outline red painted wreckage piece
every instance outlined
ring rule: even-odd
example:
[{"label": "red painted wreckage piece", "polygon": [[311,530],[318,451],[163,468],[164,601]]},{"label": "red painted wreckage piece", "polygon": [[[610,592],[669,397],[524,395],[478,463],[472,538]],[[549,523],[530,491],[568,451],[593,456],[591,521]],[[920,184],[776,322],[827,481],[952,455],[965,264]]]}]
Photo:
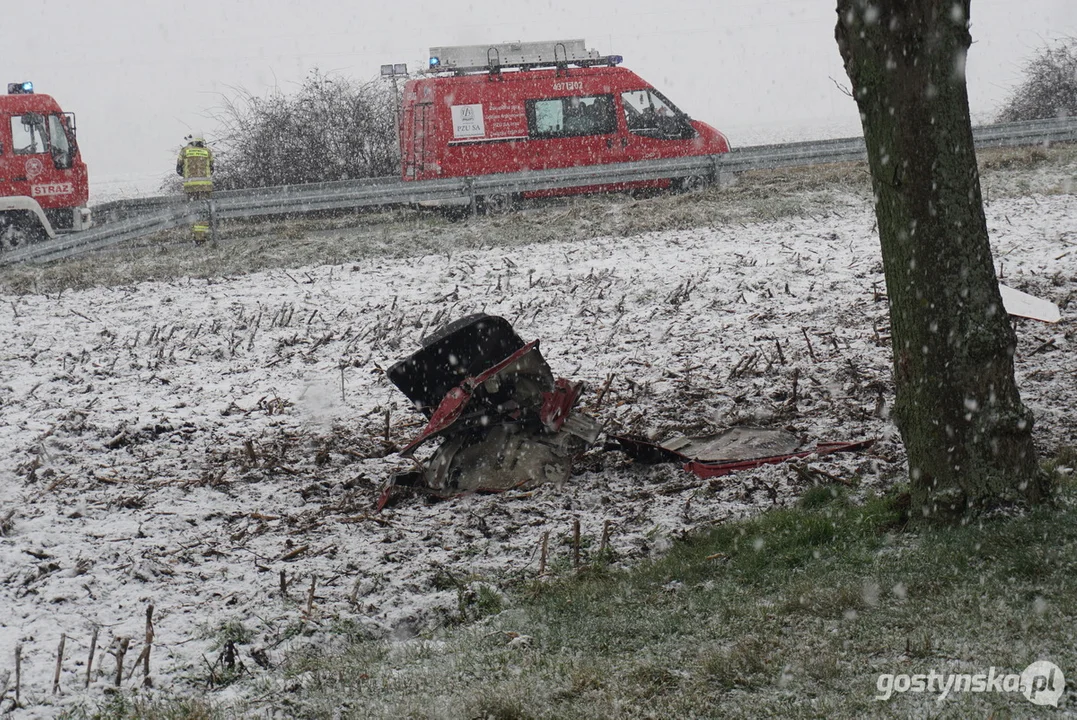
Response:
[{"label": "red painted wreckage piece", "polygon": [[874,438],[860,441],[846,442],[820,442],[813,449],[788,454],[743,460],[716,462],[689,460],[682,465],[685,470],[705,479],[724,476],[741,470],[753,468],[768,464],[777,464],[790,460],[814,456],[819,457],[839,452],[852,452],[866,449],[875,443]]},{"label": "red painted wreckage piece", "polygon": [[[656,159],[719,154],[730,151],[726,137],[710,125],[688,117],[654,87],[631,70],[613,65],[489,71],[408,80],[403,93],[400,132],[403,180],[423,180]],[[537,196],[651,187],[666,188],[675,182],[669,178],[621,184],[524,193]]]},{"label": "red painted wreckage piece", "polygon": [[[679,438],[685,451],[678,450],[669,443],[661,444],[628,435],[609,435],[605,449],[621,451],[643,464],[672,463],[680,464],[684,470],[704,479],[720,477],[739,471],[801,458],[820,457],[841,452],[854,452],[867,449],[875,443],[875,439],[846,442],[820,442],[808,450],[792,449],[801,444],[792,434],[784,431],[745,427],[731,429],[723,433],[701,438]],[[768,435],[787,436],[778,440],[793,441],[784,451],[767,454],[765,441],[754,445],[751,441]],[[749,437],[748,446],[729,443],[722,447],[722,435],[737,431]],[[718,447],[717,457],[704,451]],[[702,447],[693,440],[705,441]]]}]

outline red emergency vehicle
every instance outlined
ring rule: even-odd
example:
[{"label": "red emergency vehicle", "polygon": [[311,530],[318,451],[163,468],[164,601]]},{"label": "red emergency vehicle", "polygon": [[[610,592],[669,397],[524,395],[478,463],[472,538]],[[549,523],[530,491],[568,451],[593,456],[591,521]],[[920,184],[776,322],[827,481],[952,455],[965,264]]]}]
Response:
[{"label": "red emergency vehicle", "polygon": [[90,225],[90,212],[86,206],[88,199],[88,175],[76,142],[75,119],[73,113],[65,113],[51,96],[34,93],[32,82],[8,84],[8,94],[0,97],[0,247],[6,242],[13,244],[20,239],[36,239],[55,236],[57,231],[82,230]]},{"label": "red emergency vehicle", "polygon": [[[621,56],[602,56],[586,47],[583,39],[552,42],[431,48],[427,76],[405,83],[400,122],[400,141],[403,180],[417,180],[724,153],[730,149],[726,136],[708,124],[690,118],[658,90],[630,70],[618,66]],[[646,187],[669,187],[674,181],[666,179],[620,185],[543,191],[535,196]],[[704,177],[676,180],[677,186],[690,187],[704,183]]]}]

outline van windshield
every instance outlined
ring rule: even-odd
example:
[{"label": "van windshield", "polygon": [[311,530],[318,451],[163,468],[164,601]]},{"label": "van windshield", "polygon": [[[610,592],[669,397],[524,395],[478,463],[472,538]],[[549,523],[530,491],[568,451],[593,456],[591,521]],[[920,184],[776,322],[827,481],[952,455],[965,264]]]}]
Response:
[{"label": "van windshield", "polygon": [[638,135],[662,139],[689,139],[695,136],[695,132],[688,120],[687,116],[678,109],[658,91],[653,89],[644,89],[621,93],[628,130]]}]

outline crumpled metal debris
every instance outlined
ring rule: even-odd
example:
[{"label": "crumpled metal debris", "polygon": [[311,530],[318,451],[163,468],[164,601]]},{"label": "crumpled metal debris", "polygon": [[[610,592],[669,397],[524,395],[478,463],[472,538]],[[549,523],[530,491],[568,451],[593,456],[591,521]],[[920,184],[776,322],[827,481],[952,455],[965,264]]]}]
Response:
[{"label": "crumpled metal debris", "polygon": [[874,443],[874,439],[851,442],[822,442],[809,449],[801,449],[802,443],[796,435],[785,430],[747,427],[733,427],[714,434],[693,437],[677,436],[658,443],[628,435],[610,435],[605,445],[606,449],[621,451],[641,463],[679,463],[686,470],[702,478],[718,477],[737,471],[799,458],[865,449]]},{"label": "crumpled metal debris", "polygon": [[538,339],[525,344],[505,319],[480,313],[459,319],[422,340],[422,349],[390,367],[386,375],[429,420],[423,430],[400,453],[410,458],[420,446],[440,436],[442,442],[427,461],[417,462],[415,471],[395,475],[378,505],[384,506],[393,486],[411,486],[442,496],[477,491],[496,492],[548,483],[563,483],[569,476],[573,459],[596,441],[602,427],[593,419],[574,411],[584,385],[555,377],[540,352]]}]

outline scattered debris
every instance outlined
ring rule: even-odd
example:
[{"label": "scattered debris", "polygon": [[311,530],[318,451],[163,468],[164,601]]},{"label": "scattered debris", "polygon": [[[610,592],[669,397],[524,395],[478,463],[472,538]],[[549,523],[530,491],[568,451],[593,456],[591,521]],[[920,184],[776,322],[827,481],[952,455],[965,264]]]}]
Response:
[{"label": "scattered debris", "polygon": [[[443,498],[467,492],[499,492],[547,483],[560,484],[568,479],[573,459],[597,441],[602,426],[574,410],[584,384],[555,378],[539,351],[539,340],[525,344],[505,319],[480,313],[457,320],[422,340],[422,349],[388,369],[388,377],[428,419],[427,425],[399,454],[410,459],[418,448],[430,440],[441,436],[443,442],[425,462],[416,461],[417,469],[393,476],[378,500],[379,511],[388,503],[396,487],[411,487]],[[643,463],[676,462],[701,478],[717,477],[740,470],[797,458],[864,449],[875,441],[821,443],[810,449],[802,449],[801,439],[786,430],[735,426],[713,435],[671,438],[660,444],[626,435],[610,435],[604,449],[620,450]]]},{"label": "scattered debris", "polygon": [[1060,321],[1061,315],[1060,309],[1055,303],[1000,284],[999,287],[1005,309],[1009,315],[1028,318],[1050,323],[1056,323]]},{"label": "scattered debris", "polygon": [[831,442],[819,443],[811,449],[801,450],[802,443],[797,436],[785,430],[747,427],[734,427],[715,434],[693,437],[675,436],[659,444],[633,436],[611,435],[604,447],[609,450],[619,450],[639,462],[651,464],[667,462],[683,464],[684,469],[702,478],[718,477],[737,471],[799,458],[863,450],[875,443],[874,439],[851,442]]}]

